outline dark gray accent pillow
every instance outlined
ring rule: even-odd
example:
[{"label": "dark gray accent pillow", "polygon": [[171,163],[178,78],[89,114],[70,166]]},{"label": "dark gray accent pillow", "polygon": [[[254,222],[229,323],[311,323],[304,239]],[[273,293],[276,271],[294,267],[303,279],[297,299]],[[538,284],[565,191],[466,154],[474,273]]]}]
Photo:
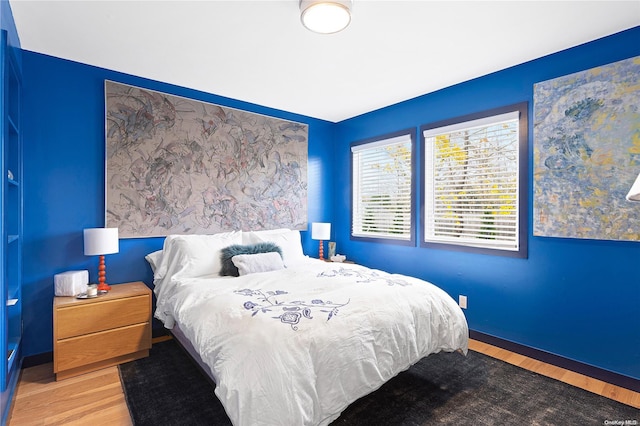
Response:
[{"label": "dark gray accent pillow", "polygon": [[245,254],[253,254],[273,252],[277,252],[282,257],[282,250],[277,244],[270,242],[263,242],[250,245],[233,245],[223,248],[221,252],[221,259],[222,267],[220,273],[223,276],[232,276],[239,277],[239,269],[233,264],[232,259],[233,256]]}]

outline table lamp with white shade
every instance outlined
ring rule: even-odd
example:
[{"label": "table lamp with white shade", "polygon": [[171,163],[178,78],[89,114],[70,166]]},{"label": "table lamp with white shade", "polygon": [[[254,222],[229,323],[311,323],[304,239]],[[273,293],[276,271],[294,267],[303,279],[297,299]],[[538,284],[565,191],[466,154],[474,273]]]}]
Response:
[{"label": "table lamp with white shade", "polygon": [[319,259],[324,260],[323,245],[323,240],[330,240],[331,227],[331,223],[319,223],[315,222],[317,223],[312,223],[311,238],[314,240],[319,240]]},{"label": "table lamp with white shade", "polygon": [[627,200],[632,201],[640,201],[640,174],[639,174],[635,181],[626,197]]},{"label": "table lamp with white shade", "polygon": [[88,256],[99,255],[98,282],[98,292],[106,292],[112,288],[106,282],[106,268],[104,255],[109,254],[118,253],[119,249],[119,245],[118,228],[89,228],[84,230],[84,254]]}]

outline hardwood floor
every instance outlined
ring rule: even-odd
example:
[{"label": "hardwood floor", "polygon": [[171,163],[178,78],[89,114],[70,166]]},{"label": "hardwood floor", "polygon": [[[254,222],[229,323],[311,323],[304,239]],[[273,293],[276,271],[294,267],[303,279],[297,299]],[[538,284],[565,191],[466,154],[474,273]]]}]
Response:
[{"label": "hardwood floor", "polygon": [[568,370],[549,364],[478,341],[474,340],[469,340],[469,349],[498,359],[545,376],[553,378],[577,387],[640,409],[640,393],[614,385]]},{"label": "hardwood floor", "polygon": [[17,426],[55,425],[132,425],[120,382],[117,366],[56,382],[54,376],[52,362],[22,370],[8,425]]},{"label": "hardwood floor", "polygon": [[[91,373],[57,382],[54,377],[52,362],[22,370],[8,424],[10,426],[60,425],[110,425],[127,426],[132,424],[126,404],[119,377],[117,367],[111,367]],[[567,383],[640,409],[640,393],[635,392],[557,367],[493,346],[474,340],[470,340],[470,349]],[[167,338],[153,339],[155,343]]]}]

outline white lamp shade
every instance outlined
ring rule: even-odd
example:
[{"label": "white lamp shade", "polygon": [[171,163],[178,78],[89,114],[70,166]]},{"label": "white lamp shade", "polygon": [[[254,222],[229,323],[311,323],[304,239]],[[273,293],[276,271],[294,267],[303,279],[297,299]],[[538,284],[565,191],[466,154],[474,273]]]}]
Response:
[{"label": "white lamp shade", "polygon": [[118,228],[90,228],[88,229],[84,229],[84,254],[88,256],[93,255],[103,255],[107,254],[118,253],[119,249],[119,245]]},{"label": "white lamp shade", "polygon": [[640,201],[640,174],[639,174],[635,181],[626,197],[627,200],[632,201]]},{"label": "white lamp shade", "polygon": [[312,223],[312,239],[317,240],[329,240],[331,231],[331,223]]},{"label": "white lamp shade", "polygon": [[351,0],[300,0],[301,20],[304,26],[311,31],[322,34],[331,34],[341,31],[349,25],[351,18]]}]

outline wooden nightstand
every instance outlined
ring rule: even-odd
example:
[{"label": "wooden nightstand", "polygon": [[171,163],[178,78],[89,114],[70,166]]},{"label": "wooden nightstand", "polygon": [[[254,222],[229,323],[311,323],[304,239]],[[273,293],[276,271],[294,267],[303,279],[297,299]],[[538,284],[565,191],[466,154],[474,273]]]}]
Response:
[{"label": "wooden nightstand", "polygon": [[142,281],[113,285],[108,293],[91,299],[78,299],[74,297],[54,297],[53,308],[54,342],[54,371],[57,380],[63,379],[110,366],[148,356],[151,345],[151,291]]}]

